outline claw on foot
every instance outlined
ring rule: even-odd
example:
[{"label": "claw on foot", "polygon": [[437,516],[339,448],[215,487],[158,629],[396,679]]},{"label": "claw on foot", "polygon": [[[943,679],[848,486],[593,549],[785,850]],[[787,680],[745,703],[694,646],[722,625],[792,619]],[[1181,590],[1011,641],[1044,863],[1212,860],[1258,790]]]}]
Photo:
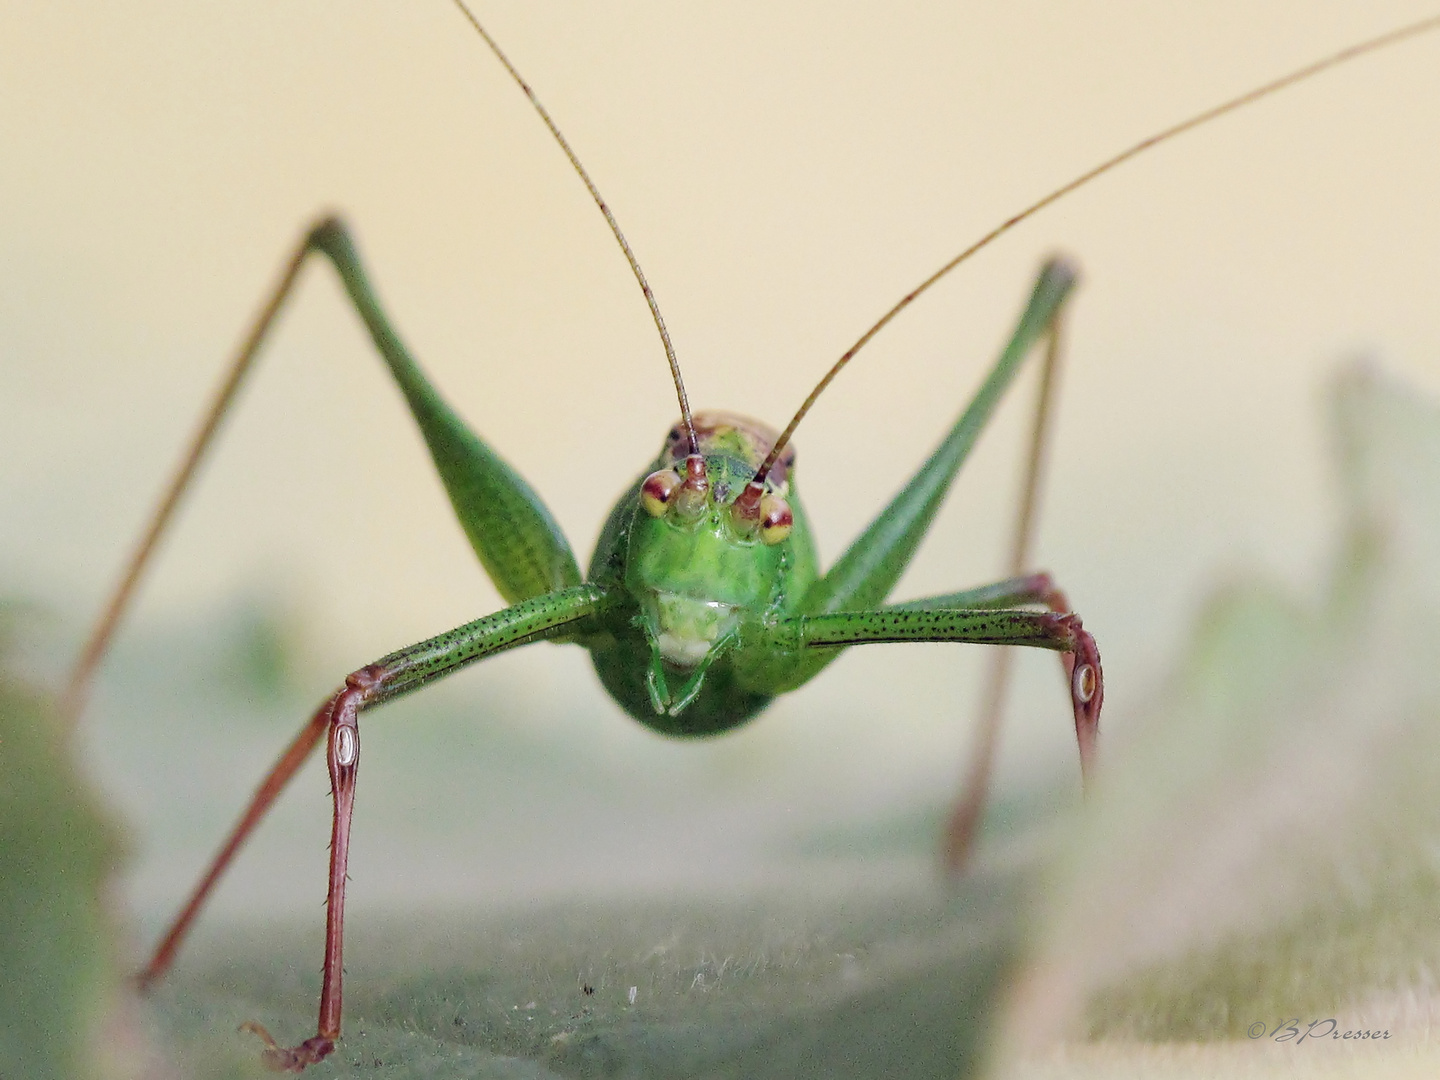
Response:
[{"label": "claw on foot", "polygon": [[264,1026],[254,1021],[247,1021],[240,1026],[239,1031],[255,1034],[265,1045],[262,1055],[262,1061],[271,1071],[299,1073],[308,1065],[317,1064],[332,1052],[335,1046],[334,1040],[318,1034],[295,1047],[286,1049],[280,1046]]}]

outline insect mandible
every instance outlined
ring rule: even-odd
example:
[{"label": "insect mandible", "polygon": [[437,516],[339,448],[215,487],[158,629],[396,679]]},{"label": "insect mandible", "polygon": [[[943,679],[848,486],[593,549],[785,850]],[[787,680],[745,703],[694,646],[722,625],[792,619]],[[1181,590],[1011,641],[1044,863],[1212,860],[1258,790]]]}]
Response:
[{"label": "insect mandible", "polygon": [[[1009,596],[1017,601],[1044,600],[1046,591],[1036,582],[993,592],[948,597],[925,613],[896,610],[856,619],[854,609],[867,588],[878,593],[871,606],[880,606],[899,569],[876,570],[831,576],[810,601],[810,588],[802,589],[803,597],[764,590],[761,602],[746,596],[698,597],[691,582],[674,583],[643,577],[631,582],[629,563],[606,579],[603,558],[592,590],[572,579],[557,545],[546,543],[556,535],[539,514],[526,527],[494,520],[493,505],[483,500],[469,531],[493,534],[476,542],[479,548],[506,546],[506,529],[539,546],[542,563],[558,576],[543,581],[540,595],[549,596],[554,585],[564,586],[561,598],[533,604],[505,628],[493,621],[468,633],[485,638],[480,647],[506,646],[540,639],[558,626],[574,627],[623,608],[620,624],[582,632],[593,642],[615,641],[608,651],[629,650],[633,663],[599,664],[602,676],[632,713],[657,726],[680,732],[718,730],[760,707],[764,691],[785,689],[823,661],[795,660],[794,656],[832,656],[838,645],[929,634],[961,639],[1077,647],[1072,624],[1041,611],[963,618],[952,613],[955,606]],[[814,563],[806,553],[795,554],[796,536],[785,536],[785,477],[772,468],[765,484],[752,487],[742,474],[761,454],[755,447],[773,437],[750,425],[726,425],[712,415],[701,421],[693,440],[705,443],[705,455],[695,458],[688,424],[669,440],[676,460],[659,462],[644,505],[635,489],[616,507],[642,528],[703,525],[706,536],[735,531],[748,549],[773,559],[803,585]],[[1058,268],[1043,277],[1012,349],[990,389],[993,397],[1025,351],[1048,328],[1067,287],[1066,275]],[[339,1029],[339,902],[331,905],[334,932],[326,970],[336,973],[332,995],[328,982],[320,1034],[297,1051],[296,1065],[317,1054]],[[399,660],[403,673],[358,672],[352,696],[373,692],[379,697],[413,687],[433,673],[409,668],[414,653]],[[352,257],[346,235],[329,221],[310,234],[314,244],[348,270],[353,290],[364,298],[358,262]],[[497,573],[503,593],[534,597],[535,576],[527,587],[522,564],[532,567],[535,560],[509,560]],[[1076,696],[1081,714],[1099,703],[1098,663],[1081,665]],[[359,747],[343,724],[331,738],[330,757],[342,769],[352,766]],[[517,489],[494,479],[498,470],[482,468],[468,475],[485,477],[495,498],[512,497]],[[894,551],[916,542],[928,517],[919,513],[901,533],[909,533]],[[984,419],[982,407],[953,445],[962,448]],[[760,660],[743,660],[745,647],[759,639],[767,648]],[[310,746],[323,734],[329,718],[322,709],[323,720],[306,729]],[[609,530],[610,548],[623,547],[624,527],[619,523]],[[880,549],[863,543],[854,560],[863,563]],[[622,580],[630,586],[625,600],[611,600],[610,593]],[[845,594],[828,609],[822,602],[827,590]],[[904,521],[903,507],[885,518],[887,525]],[[815,621],[794,622],[801,611],[816,614]],[[412,381],[412,399],[423,399],[426,392]],[[454,451],[452,447],[436,451],[443,460]],[[706,485],[702,489],[700,460],[704,460]],[[438,416],[444,410],[422,405]],[[1002,637],[996,619],[1006,623]],[[524,514],[522,497],[515,513]],[[387,677],[402,680],[384,686]],[[665,514],[651,516],[658,505]]]}]

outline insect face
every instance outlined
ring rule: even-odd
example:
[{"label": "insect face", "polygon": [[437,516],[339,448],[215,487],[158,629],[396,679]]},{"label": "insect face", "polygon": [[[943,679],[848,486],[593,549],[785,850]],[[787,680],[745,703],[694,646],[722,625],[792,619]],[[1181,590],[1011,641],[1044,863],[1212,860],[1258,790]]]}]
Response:
[{"label": "insect face", "polygon": [[[702,412],[693,417],[700,453],[688,454],[688,432],[679,424],[668,435],[656,468],[640,484],[639,507],[628,538],[626,579],[638,595],[647,598],[640,616],[661,660],[679,671],[692,671],[719,650],[733,646],[746,618],[759,618],[783,607],[794,557],[789,539],[794,515],[786,499],[795,456],[791,448],[763,484],[751,484],[757,468],[774,443],[775,432],[757,421],[720,412]],[[799,542],[811,544],[807,534]]]}]

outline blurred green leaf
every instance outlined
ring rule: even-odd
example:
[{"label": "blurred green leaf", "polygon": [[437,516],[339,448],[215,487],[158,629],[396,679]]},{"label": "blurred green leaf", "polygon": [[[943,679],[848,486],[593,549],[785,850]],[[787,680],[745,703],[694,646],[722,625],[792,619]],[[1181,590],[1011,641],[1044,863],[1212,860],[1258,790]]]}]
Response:
[{"label": "blurred green leaf", "polygon": [[1333,422],[1342,484],[1342,525],[1329,581],[1319,600],[1302,600],[1266,580],[1232,584],[1212,598],[1170,688],[1148,715],[1107,742],[1102,782],[1057,883],[1042,957],[1032,976],[1032,1005],[1015,1027],[1055,1026],[1060,1016],[1093,1038],[1195,1041],[1247,1038],[1290,1017],[1405,1031],[1411,1051],[1428,1031],[1428,996],[1440,959],[1440,671],[1433,618],[1440,607],[1440,409],[1363,368],[1340,378],[1333,396]]},{"label": "blurred green leaf", "polygon": [[120,859],[117,833],[98,808],[71,757],[65,738],[46,701],[4,666],[5,643],[0,640],[0,973],[0,1077],[30,1080],[76,1080],[101,1075],[101,1030],[114,1006],[117,978],[113,929],[103,904],[107,882]]}]

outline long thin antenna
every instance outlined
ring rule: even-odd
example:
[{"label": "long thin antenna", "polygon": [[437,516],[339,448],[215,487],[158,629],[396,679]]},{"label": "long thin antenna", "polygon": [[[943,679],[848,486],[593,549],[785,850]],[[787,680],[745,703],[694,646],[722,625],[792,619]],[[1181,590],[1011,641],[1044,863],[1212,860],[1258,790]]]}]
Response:
[{"label": "long thin antenna", "polygon": [[1439,28],[1440,16],[1431,16],[1340,50],[1213,107],[1204,110],[1138,142],[1051,191],[979,238],[910,291],[859,337],[816,385],[779,437],[756,474],[754,483],[762,483],[813,404],[848,362],[898,314],[958,266],[1016,226],[1043,209],[1141,153],[1222,116],[1349,61]]},{"label": "long thin antenna", "polygon": [[662,341],[677,395],[692,454],[699,453],[698,442],[676,354],[653,292],[641,267],[607,203],[566,139],[533,90],[463,0],[453,0],[456,6],[491,50],[526,96],[566,156],[600,210],[617,241],[643,293]]}]

